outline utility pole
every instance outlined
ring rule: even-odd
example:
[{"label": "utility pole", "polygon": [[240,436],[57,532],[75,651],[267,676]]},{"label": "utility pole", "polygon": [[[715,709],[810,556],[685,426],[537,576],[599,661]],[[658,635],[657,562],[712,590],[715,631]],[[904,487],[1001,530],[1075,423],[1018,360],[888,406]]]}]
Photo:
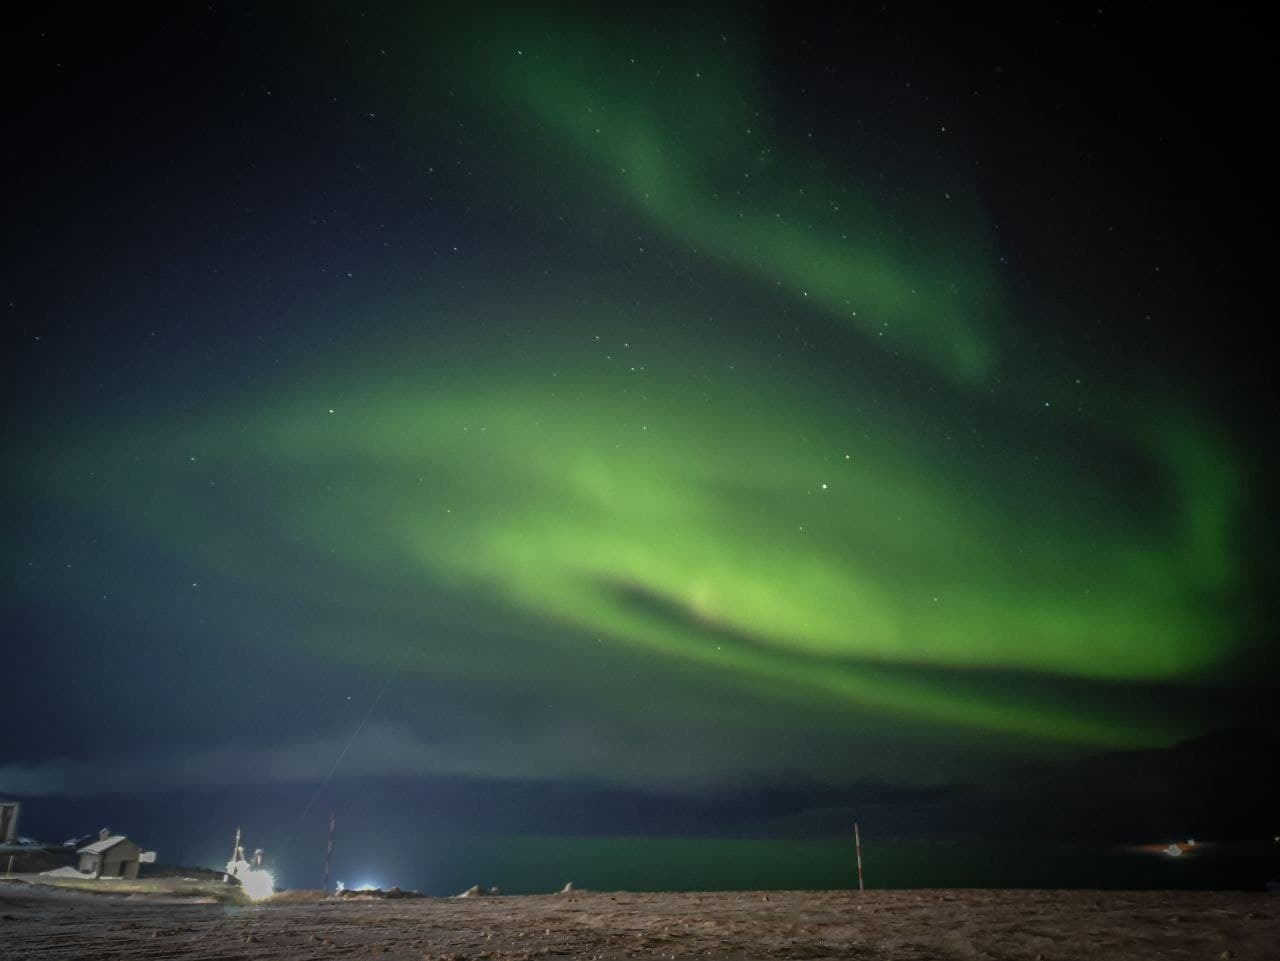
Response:
[{"label": "utility pole", "polygon": [[334,845],[334,837],[336,825],[336,813],[331,813],[331,817],[329,826],[328,841],[325,859],[322,886],[322,891],[327,893]]},{"label": "utility pole", "polygon": [[859,825],[855,821],[854,828],[859,890],[864,891],[864,886],[861,845],[860,838]]}]

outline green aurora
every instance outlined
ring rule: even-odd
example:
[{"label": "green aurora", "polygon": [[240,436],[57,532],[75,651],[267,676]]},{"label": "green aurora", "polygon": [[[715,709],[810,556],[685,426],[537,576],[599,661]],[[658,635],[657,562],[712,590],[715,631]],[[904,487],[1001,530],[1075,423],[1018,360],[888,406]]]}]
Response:
[{"label": "green aurora", "polygon": [[[733,717],[713,692],[724,686],[836,730],[862,719],[1092,746],[1159,743],[1179,732],[1171,718],[1135,717],[1100,694],[1113,684],[1190,683],[1232,658],[1240,636],[1240,488],[1248,466],[1213,417],[1164,389],[1036,354],[974,189],[951,171],[902,202],[862,185],[862,175],[771,115],[749,26],[727,36],[711,56],[696,24],[678,41],[584,24],[516,21],[497,33],[468,24],[428,25],[422,97],[453,85],[522,163],[507,185],[534,210],[570,209],[587,221],[619,209],[618,237],[643,227],[717,275],[706,293],[682,306],[683,286],[634,326],[615,280],[582,275],[565,284],[591,293],[532,294],[536,283],[515,273],[507,291],[480,293],[465,311],[423,302],[407,308],[423,322],[358,357],[321,358],[234,400],[215,398],[199,413],[146,418],[109,435],[58,439],[33,461],[30,483],[268,601],[344,613],[279,640],[414,674],[543,683],[629,711],[649,711],[664,694],[588,668],[610,650],[682,682],[670,710]],[[837,349],[829,357],[776,349],[758,331],[802,329]],[[720,306],[721,325],[699,326],[726,281],[759,293],[756,307]],[[449,638],[482,624],[491,649],[460,651]],[[454,343],[424,332],[429,324],[473,331]],[[1025,678],[1067,682],[1066,694],[1026,688]],[[361,644],[340,640],[359,623]]]},{"label": "green aurora", "polygon": [[[377,653],[376,634],[356,651],[426,671],[493,672],[490,660],[442,657],[431,593],[451,594],[516,634],[535,617],[575,637],[629,646],[665,662],[688,662],[772,696],[872,709],[898,717],[1089,743],[1126,743],[1160,734],[1038,699],[1018,703],[999,682],[987,689],[886,671],[893,666],[1000,669],[1110,681],[1186,679],[1212,665],[1230,643],[1231,621],[1204,598],[1222,569],[1202,570],[1176,516],[1162,532],[1151,515],[1127,519],[1124,492],[1060,490],[1069,462],[1042,464],[1030,480],[1056,495],[1057,512],[1042,512],[1033,498],[991,498],[991,487],[1008,483],[976,454],[939,464],[933,432],[912,431],[883,411],[852,417],[841,411],[838,385],[811,381],[802,393],[766,369],[737,368],[737,381],[706,392],[697,373],[672,363],[610,364],[593,341],[596,362],[558,350],[556,376],[529,374],[530,360],[491,363],[488,379],[475,376],[472,356],[407,364],[388,354],[374,362],[375,374],[315,376],[247,408],[221,410],[207,421],[166,421],[79,451],[61,477],[95,473],[97,502],[153,539],[177,529],[196,562],[243,576],[267,597],[305,597],[318,589],[291,572],[327,568],[319,584],[340,583],[345,605],[370,625],[401,617],[425,638],[416,652]],[[285,543],[281,566],[261,558],[262,543]],[[568,665],[594,652],[559,651]],[[645,351],[618,345],[629,361]]]}]

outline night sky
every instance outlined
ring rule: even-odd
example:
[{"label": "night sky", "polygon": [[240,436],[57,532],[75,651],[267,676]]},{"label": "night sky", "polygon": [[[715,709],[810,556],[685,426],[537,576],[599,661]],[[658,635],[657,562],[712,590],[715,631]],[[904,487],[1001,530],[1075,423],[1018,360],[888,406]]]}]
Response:
[{"label": "night sky", "polygon": [[1247,23],[1079,5],[997,19],[919,5],[829,12],[755,4],[675,11],[415,5],[213,5],[92,13],[58,8],[25,14],[6,39],[5,350],[4,718],[0,793],[24,798],[26,827],[50,840],[111,825],[211,861],[242,822],[254,843],[285,853],[318,847],[331,810],[370,846],[416,828],[449,836],[711,834],[848,804],[999,782],[1011,770],[1172,743],[1275,713],[1275,463],[1266,242],[1265,56]]}]

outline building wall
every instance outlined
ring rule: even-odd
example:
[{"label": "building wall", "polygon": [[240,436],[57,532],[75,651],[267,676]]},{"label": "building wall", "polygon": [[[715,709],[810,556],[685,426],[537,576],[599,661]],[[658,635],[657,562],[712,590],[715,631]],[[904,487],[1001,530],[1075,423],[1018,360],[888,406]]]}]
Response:
[{"label": "building wall", "polygon": [[139,870],[138,850],[125,842],[107,852],[105,857],[101,877],[116,878],[137,879]]},{"label": "building wall", "polygon": [[141,848],[132,841],[124,840],[100,855],[90,853],[80,855],[79,870],[84,873],[92,873],[95,877],[137,879],[139,871]]},{"label": "building wall", "polygon": [[20,806],[18,802],[0,801],[0,843],[7,843],[13,841],[16,836],[17,823]]}]

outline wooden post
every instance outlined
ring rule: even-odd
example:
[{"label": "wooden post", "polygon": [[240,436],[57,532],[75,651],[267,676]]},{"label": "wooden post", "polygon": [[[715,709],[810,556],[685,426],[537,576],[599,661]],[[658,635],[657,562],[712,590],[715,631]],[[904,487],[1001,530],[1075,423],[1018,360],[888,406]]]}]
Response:
[{"label": "wooden post", "polygon": [[860,892],[865,890],[864,886],[862,856],[860,838],[859,825],[855,821],[854,827],[856,855],[859,887]]}]

